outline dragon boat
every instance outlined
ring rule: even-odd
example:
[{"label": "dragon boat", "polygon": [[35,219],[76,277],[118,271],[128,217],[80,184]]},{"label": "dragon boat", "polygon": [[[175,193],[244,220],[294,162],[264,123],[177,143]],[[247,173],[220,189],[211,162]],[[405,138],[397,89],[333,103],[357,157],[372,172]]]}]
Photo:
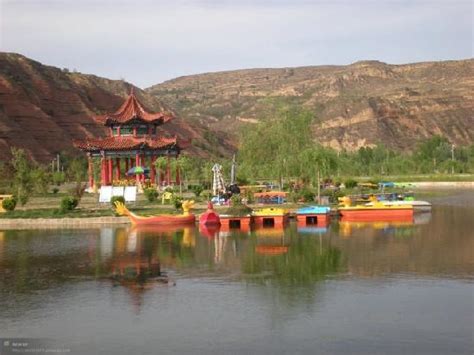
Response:
[{"label": "dragon boat", "polygon": [[175,225],[185,225],[194,224],[196,220],[195,215],[190,212],[194,205],[194,201],[187,200],[182,202],[183,214],[181,215],[175,215],[167,214],[152,216],[140,216],[128,210],[128,208],[122,202],[118,201],[115,202],[116,212],[120,215],[128,216],[132,224],[137,226],[156,225],[166,226]]}]

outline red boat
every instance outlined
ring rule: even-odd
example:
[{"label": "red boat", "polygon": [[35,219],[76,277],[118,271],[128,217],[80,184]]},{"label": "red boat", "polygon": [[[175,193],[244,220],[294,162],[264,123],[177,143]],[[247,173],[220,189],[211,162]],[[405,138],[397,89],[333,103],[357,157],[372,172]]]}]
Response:
[{"label": "red boat", "polygon": [[199,223],[202,225],[220,225],[220,218],[218,214],[215,211],[211,202],[208,202],[208,208],[206,212],[201,215],[199,219]]}]

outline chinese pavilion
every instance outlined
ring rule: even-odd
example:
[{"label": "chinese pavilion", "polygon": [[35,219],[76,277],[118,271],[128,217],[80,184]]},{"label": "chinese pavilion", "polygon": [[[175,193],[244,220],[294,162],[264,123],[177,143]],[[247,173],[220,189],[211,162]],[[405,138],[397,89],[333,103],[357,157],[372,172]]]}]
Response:
[{"label": "chinese pavilion", "polygon": [[[100,158],[100,165],[101,169],[100,180],[102,186],[112,185],[114,180],[122,179],[121,166],[127,172],[130,168],[150,166],[150,180],[154,184],[156,177],[155,159],[164,156],[168,158],[166,172],[159,172],[162,181],[171,184],[170,157],[178,157],[182,148],[178,143],[178,137],[163,137],[157,132],[157,127],[173,119],[172,114],[162,112],[150,113],[145,110],[132,91],[124,103],[115,113],[98,116],[94,119],[107,127],[109,135],[104,138],[89,138],[85,140],[73,142],[76,147],[88,153],[88,162],[89,186],[94,187],[93,158]],[[145,180],[144,170],[137,170],[136,179],[137,185]],[[176,183],[179,184],[179,172],[177,169],[176,178]]]}]

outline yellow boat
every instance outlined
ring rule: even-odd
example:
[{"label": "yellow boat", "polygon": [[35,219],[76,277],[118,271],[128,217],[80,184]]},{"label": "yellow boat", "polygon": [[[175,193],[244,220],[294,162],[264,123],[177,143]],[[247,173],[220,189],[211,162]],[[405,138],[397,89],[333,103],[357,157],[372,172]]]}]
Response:
[{"label": "yellow boat", "polygon": [[266,216],[264,217],[271,216],[283,216],[287,214],[288,213],[285,209],[281,208],[261,208],[263,209],[254,210],[252,214],[255,216]]},{"label": "yellow boat", "polygon": [[255,225],[258,226],[262,226],[283,227],[288,220],[288,213],[285,209],[281,208],[261,208],[263,209],[256,210],[252,213]]},{"label": "yellow boat", "polygon": [[371,205],[358,205],[352,206],[352,200],[348,197],[344,197],[340,199],[342,206],[338,206],[338,210],[341,215],[343,220],[350,221],[370,221],[405,220],[413,220],[413,205],[402,205],[396,206],[390,205],[386,205],[378,201],[373,201]]}]

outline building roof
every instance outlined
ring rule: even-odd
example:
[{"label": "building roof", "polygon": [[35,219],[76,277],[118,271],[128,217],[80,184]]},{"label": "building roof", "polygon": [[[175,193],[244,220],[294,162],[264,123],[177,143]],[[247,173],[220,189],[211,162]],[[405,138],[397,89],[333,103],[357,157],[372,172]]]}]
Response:
[{"label": "building roof", "polygon": [[111,137],[99,138],[88,138],[85,140],[77,140],[73,142],[74,146],[85,151],[98,151],[102,150],[113,151],[136,150],[140,149],[143,150],[166,149],[173,148],[180,148],[177,141],[177,137],[168,138],[164,137],[154,138],[156,137],[143,137],[121,136],[109,136]]},{"label": "building roof", "polygon": [[117,124],[124,124],[129,122],[133,120],[140,120],[144,121],[148,123],[165,123],[169,121],[175,117],[171,114],[162,112],[154,113],[150,113],[145,110],[132,91],[129,96],[126,100],[115,113],[98,116],[96,116],[96,119],[106,125]]}]

